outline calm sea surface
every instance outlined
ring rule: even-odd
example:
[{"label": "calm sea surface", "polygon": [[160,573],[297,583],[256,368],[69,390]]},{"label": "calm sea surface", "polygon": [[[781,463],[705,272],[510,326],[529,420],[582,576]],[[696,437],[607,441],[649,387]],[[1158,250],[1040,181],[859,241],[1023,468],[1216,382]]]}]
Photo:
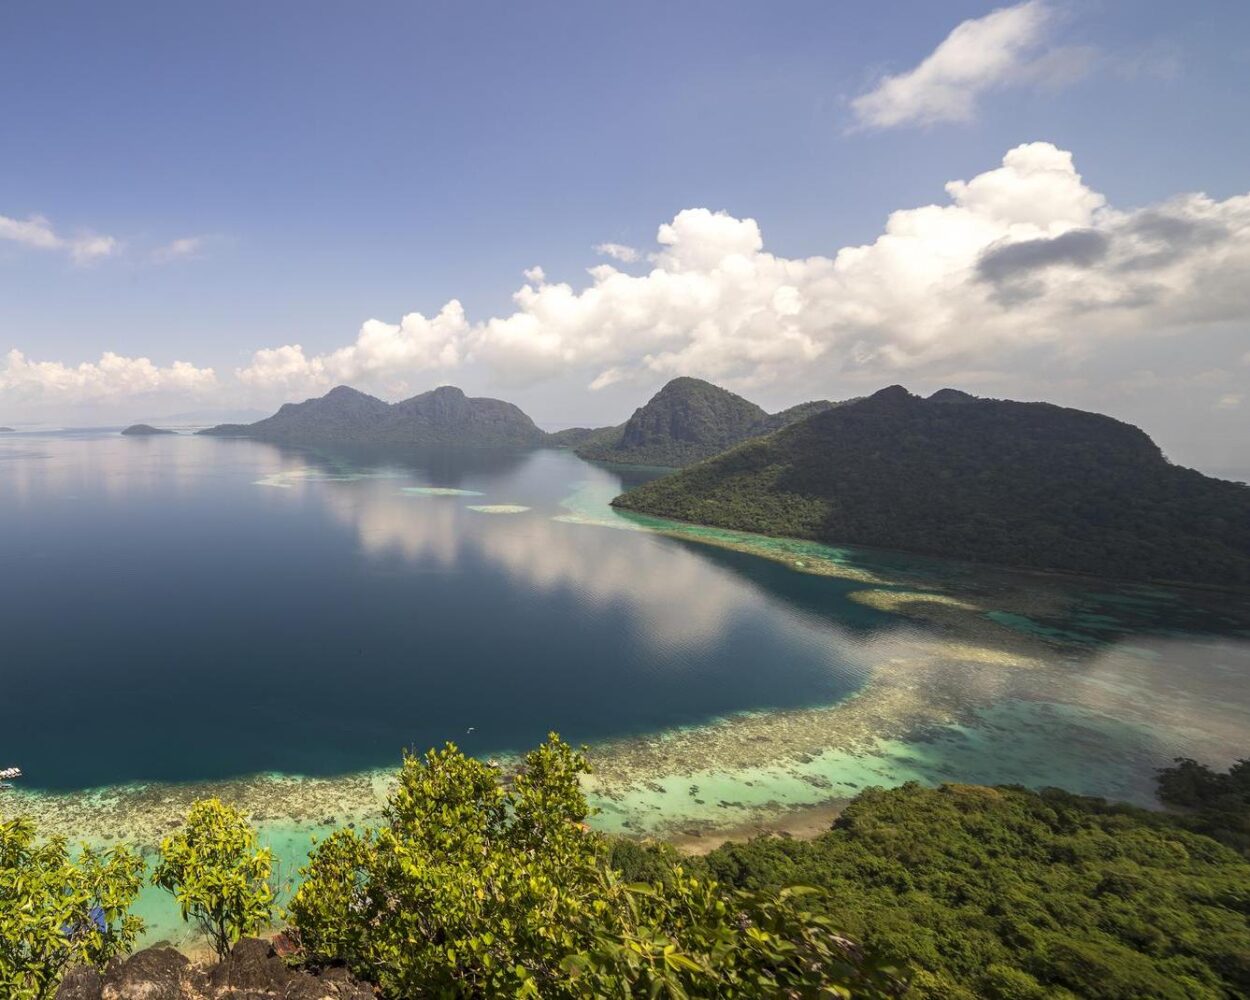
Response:
[{"label": "calm sea surface", "polygon": [[220,779],[262,771],[331,775],[394,763],[404,747],[428,748],[451,738],[473,753],[528,747],[553,728],[575,741],[594,741],[698,723],[729,713],[830,703],[855,691],[864,677],[854,645],[893,624],[888,613],[848,603],[839,612],[846,634],[833,646],[813,607],[849,584],[798,575],[777,564],[734,553],[702,552],[655,535],[557,521],[572,494],[609,498],[629,483],[566,453],[331,455],[279,450],[265,444],[186,437],[123,438],[115,434],[9,436],[0,442],[0,756],[26,769],[24,787],[65,790],[125,782]]},{"label": "calm sea surface", "polygon": [[[286,890],[313,837],[376,816],[402,752],[454,741],[473,753],[505,758],[538,742],[550,728],[590,747],[595,770],[585,787],[603,830],[713,840],[730,831],[817,820],[868,785],[953,781],[1049,785],[1150,805],[1155,769],[1181,754],[1222,766],[1250,752],[1250,606],[1242,595],[1019,574],[943,561],[771,539],[615,514],[608,500],[654,473],[611,471],[557,451],[499,454],[334,454],[185,436],[136,439],[95,432],[0,436],[0,765],[25,769],[21,789],[0,794],[0,815],[31,813],[42,830],[103,844],[134,840],[148,855],[199,796],[220,795],[246,808],[279,860]],[[150,939],[192,942],[171,898],[148,888],[138,902]]]}]

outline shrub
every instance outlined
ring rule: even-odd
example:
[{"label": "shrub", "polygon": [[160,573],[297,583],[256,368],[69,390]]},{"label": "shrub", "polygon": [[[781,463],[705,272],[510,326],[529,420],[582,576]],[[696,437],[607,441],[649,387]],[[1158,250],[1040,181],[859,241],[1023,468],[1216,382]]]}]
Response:
[{"label": "shrub", "polygon": [[163,840],[160,847],[161,861],[151,876],[153,884],[170,892],[178,900],[184,920],[193,920],[206,935],[219,956],[225,957],[238,937],[259,931],[272,917],[275,894],[270,882],[272,855],[268,849],[258,849],[256,833],[238,810],[214,798],[193,803],[184,826],[178,833]]},{"label": "shrub", "polygon": [[608,864],[609,842],[585,828],[588,809],[577,778],[589,770],[585,758],[552,735],[529,755],[509,787],[497,767],[464,756],[454,745],[406,759],[382,829],[338,832],[314,850],[288,914],[306,954],[314,963],[345,962],[355,973],[380,985],[386,996],[671,996],[763,997],[789,995],[885,997],[897,984],[820,916],[807,909],[803,890],[763,893],[724,893],[712,882],[692,877],[676,866],[655,882],[626,884]]},{"label": "shrub", "polygon": [[68,966],[81,963],[100,967],[113,957],[129,950],[143,927],[142,921],[126,912],[142,888],[143,859],[123,846],[100,852],[86,847],[73,859],[63,838],[53,838],[37,844],[35,827],[27,819],[0,822],[0,995],[9,1000],[41,1000],[53,996]]}]

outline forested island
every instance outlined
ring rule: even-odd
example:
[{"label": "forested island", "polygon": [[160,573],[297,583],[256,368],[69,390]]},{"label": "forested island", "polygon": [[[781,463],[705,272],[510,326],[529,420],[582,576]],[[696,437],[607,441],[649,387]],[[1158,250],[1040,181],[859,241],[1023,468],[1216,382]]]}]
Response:
[{"label": "forested island", "polygon": [[833,407],[676,474],[637,487],[612,501],[620,509],[750,532],[894,549],[1024,568],[1122,578],[1230,586],[1250,586],[1250,486],[1215,479],[1170,463],[1144,431],[1106,416],[1048,404],[977,398],[948,388],[924,400],[895,385],[865,398]]},{"label": "forested island", "polygon": [[[244,815],[217,799],[199,801],[162,843],[150,875],[137,851],[122,845],[72,856],[62,840],[42,841],[24,819],[0,823],[0,992],[16,999],[53,997],[76,1000],[162,995],[215,999],[240,986],[268,995],[365,998],[470,997],[685,996],[735,998],[810,996],[936,1000],[1221,1000],[1250,992],[1250,761],[1222,773],[1185,759],[1160,773],[1160,795],[1175,811],[1154,812],[1057,791],[959,785],[864,790],[827,831],[808,842],[773,836],[723,846],[701,859],[663,845],[595,834],[578,780],[590,763],[553,734],[508,774],[453,747],[407,757],[378,829],[341,828],[315,846],[289,905],[276,905],[273,860]],[[145,879],[173,894],[219,956],[219,965],[202,967],[159,947],[119,963],[143,928],[131,905]],[[244,939],[276,926],[286,925],[274,946]]]},{"label": "forested island", "polygon": [[149,436],[170,435],[175,433],[174,431],[155,427],[147,424],[140,423],[129,426],[122,430],[120,433],[125,436]]},{"label": "forested island", "polygon": [[222,424],[197,433],[222,437],[245,437],[290,444],[402,445],[481,448],[534,447],[546,443],[546,436],[521,409],[510,403],[495,399],[469,397],[457,387],[444,386],[393,404],[349,387],[340,385],[321,397],[284,405],[273,416],[251,424]]}]

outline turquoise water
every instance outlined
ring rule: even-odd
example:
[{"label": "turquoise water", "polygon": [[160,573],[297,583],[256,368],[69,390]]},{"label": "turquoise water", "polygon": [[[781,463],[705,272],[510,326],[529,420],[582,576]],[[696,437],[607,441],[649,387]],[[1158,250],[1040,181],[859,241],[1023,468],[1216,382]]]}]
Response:
[{"label": "turquoise water", "polygon": [[[603,830],[709,838],[743,828],[779,825],[806,809],[834,806],[868,785],[952,781],[1053,785],[1149,805],[1154,769],[1181,754],[1223,765],[1250,750],[1250,609],[1244,596],[1014,574],[952,562],[758,537],[615,514],[607,502],[626,486],[658,473],[594,467],[566,453],[313,453],[233,440],[79,434],[6,437],[0,445],[0,764],[24,767],[23,790],[0,797],[0,813],[31,812],[44,829],[107,844],[130,839],[150,851],[198,795],[219,794],[248,809],[291,879],[313,836],[376,816],[402,749],[455,741],[473,753],[503,758],[537,742],[550,728],[590,745],[596,772],[586,784]],[[169,900],[149,891],[140,902],[154,938],[187,939]]]}]

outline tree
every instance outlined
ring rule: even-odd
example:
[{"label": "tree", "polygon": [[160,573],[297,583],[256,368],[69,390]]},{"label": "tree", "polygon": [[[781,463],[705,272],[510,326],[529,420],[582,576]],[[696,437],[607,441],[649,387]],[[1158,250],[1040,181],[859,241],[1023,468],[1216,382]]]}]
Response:
[{"label": "tree", "polygon": [[0,822],[0,995],[11,1000],[42,1000],[53,996],[66,970],[73,964],[104,965],[108,960],[129,950],[144,927],[141,920],[127,912],[142,887],[143,861],[138,854],[123,846],[100,852],[84,846],[76,858],[72,858],[65,839],[55,837],[37,844],[35,826],[27,819]]},{"label": "tree", "polygon": [[219,956],[225,957],[241,936],[259,931],[272,917],[275,895],[271,882],[272,851],[258,848],[257,835],[240,811],[214,798],[193,803],[184,826],[178,833],[163,840],[160,847],[161,861],[151,876],[153,884],[171,893],[178,900],[184,920],[193,920],[208,938]]},{"label": "tree", "polygon": [[385,810],[386,825],[374,831],[340,830],[314,850],[288,914],[307,958],[316,963],[344,962],[358,975],[380,985],[385,996],[563,997],[644,995],[678,997],[851,996],[891,996],[896,981],[876,969],[824,919],[804,909],[801,890],[761,894],[727,893],[674,867],[653,884],[625,884],[608,863],[609,843],[584,825],[589,811],[577,779],[589,770],[586,758],[553,735],[529,754],[509,786],[498,767],[466,757],[452,744],[419,758],[406,755],[397,790]]}]

